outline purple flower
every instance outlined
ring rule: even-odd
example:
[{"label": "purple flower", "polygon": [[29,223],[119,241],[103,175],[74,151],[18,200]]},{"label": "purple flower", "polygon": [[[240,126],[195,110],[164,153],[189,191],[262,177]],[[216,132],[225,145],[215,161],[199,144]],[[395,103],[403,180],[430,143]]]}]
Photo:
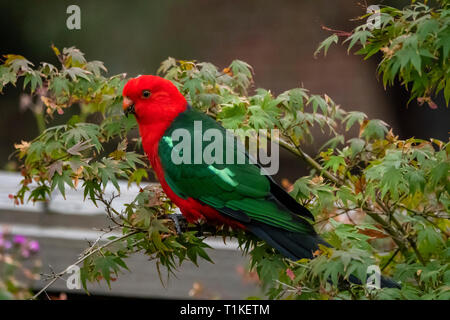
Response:
[{"label": "purple flower", "polygon": [[13,242],[17,244],[23,244],[27,241],[26,240],[25,236],[19,235],[15,235],[13,238]]},{"label": "purple flower", "polygon": [[38,241],[34,240],[32,241],[30,241],[28,245],[31,252],[38,252],[40,248]]},{"label": "purple flower", "polygon": [[22,257],[24,258],[28,258],[30,255],[30,251],[26,250],[27,249],[22,249],[21,252]]},{"label": "purple flower", "polygon": [[4,247],[6,250],[11,249],[12,245],[13,244],[9,241],[5,241],[4,243]]}]

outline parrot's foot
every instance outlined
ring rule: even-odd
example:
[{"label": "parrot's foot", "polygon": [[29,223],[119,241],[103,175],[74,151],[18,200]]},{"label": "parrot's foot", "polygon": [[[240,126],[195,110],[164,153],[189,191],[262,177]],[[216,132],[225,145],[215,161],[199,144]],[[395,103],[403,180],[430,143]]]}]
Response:
[{"label": "parrot's foot", "polygon": [[204,224],[200,223],[197,224],[198,228],[198,237],[203,237],[204,233]]},{"label": "parrot's foot", "polygon": [[185,219],[183,215],[179,213],[175,213],[173,214],[169,214],[168,217],[173,220],[178,235],[182,234],[181,226],[184,222],[185,224]]}]

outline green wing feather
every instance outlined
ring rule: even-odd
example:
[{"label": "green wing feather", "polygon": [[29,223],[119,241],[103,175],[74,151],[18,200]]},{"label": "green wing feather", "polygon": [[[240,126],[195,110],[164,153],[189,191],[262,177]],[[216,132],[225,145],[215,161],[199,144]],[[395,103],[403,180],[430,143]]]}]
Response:
[{"label": "green wing feather", "polygon": [[[159,143],[158,152],[164,171],[166,181],[171,188],[179,197],[186,198],[190,197],[200,201],[214,208],[221,213],[244,223],[250,224],[253,220],[289,231],[312,234],[314,231],[308,222],[298,215],[293,213],[276,201],[271,193],[271,183],[268,177],[262,174],[259,167],[251,163],[243,148],[239,148],[237,143],[229,144],[225,143],[226,130],[207,116],[190,108],[178,116],[167,130]],[[202,132],[212,128],[220,130],[223,135],[223,163],[225,163],[226,152],[234,152],[235,160],[233,164],[208,164],[203,162],[199,164],[175,164],[172,160],[172,152],[180,152],[177,148],[179,141],[171,141],[174,130],[181,128],[186,129],[190,134],[191,155],[194,154],[194,121],[201,121],[202,127]],[[243,165],[236,162],[239,156],[244,156],[246,161]],[[209,142],[203,142],[202,151],[206,146]]]}]

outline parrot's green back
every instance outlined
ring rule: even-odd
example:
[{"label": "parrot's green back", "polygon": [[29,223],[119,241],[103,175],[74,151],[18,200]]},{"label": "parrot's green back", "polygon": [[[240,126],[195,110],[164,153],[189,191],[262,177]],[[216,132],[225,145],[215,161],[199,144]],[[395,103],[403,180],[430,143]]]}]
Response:
[{"label": "parrot's green back", "polygon": [[[170,188],[181,198],[193,198],[215,209],[221,214],[242,224],[257,235],[267,228],[271,228],[271,233],[284,232],[300,235],[310,235],[316,238],[316,233],[306,218],[313,219],[311,213],[292,198],[269,177],[261,173],[260,167],[252,163],[245,151],[236,141],[229,143],[231,139],[226,140],[227,131],[215,121],[206,115],[189,108],[176,118],[164,134],[158,145],[158,152],[164,172],[165,179]],[[209,128],[221,133],[223,142],[221,150],[221,164],[214,163],[208,164],[204,160],[199,164],[194,163],[195,148],[194,143],[200,141],[201,133],[205,134]],[[192,156],[185,158],[191,160],[189,163],[179,163],[180,160],[174,161],[173,154],[178,155],[181,159],[189,149]],[[202,141],[201,150],[205,150],[212,141]],[[227,156],[231,151],[234,156],[232,163],[226,163]],[[190,139],[190,150],[185,143],[183,139]],[[236,161],[245,158],[245,163]],[[183,138],[178,138],[179,134],[183,134]],[[180,152],[183,145],[185,152]],[[214,156],[220,153],[212,152]],[[198,131],[201,123],[201,132]]]}]

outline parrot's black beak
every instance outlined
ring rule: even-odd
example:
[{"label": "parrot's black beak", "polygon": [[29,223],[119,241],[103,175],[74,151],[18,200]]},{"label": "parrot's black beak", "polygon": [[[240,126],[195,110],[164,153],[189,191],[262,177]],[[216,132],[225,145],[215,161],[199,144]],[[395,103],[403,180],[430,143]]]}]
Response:
[{"label": "parrot's black beak", "polygon": [[131,105],[125,109],[124,113],[127,118],[129,114],[135,114],[135,108],[133,103],[132,105]]},{"label": "parrot's black beak", "polygon": [[127,97],[124,97],[123,100],[123,108],[125,116],[128,117],[129,114],[135,114],[135,106],[133,101]]}]

